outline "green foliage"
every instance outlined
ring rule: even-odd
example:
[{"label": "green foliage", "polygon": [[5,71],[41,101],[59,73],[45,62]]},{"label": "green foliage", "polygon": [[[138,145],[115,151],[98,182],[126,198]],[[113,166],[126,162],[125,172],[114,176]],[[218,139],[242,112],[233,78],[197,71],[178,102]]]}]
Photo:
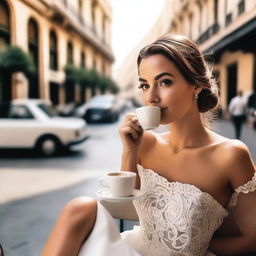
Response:
[{"label": "green foliage", "polygon": [[10,46],[3,49],[5,50],[0,51],[0,70],[3,72],[9,73],[10,74],[16,72],[22,72],[27,76],[33,75],[36,71],[35,67],[29,55],[24,52],[21,48],[14,46]]},{"label": "green foliage", "polygon": [[92,69],[91,70],[87,70],[83,68],[77,68],[71,65],[67,65],[65,68],[66,76],[66,81],[68,82],[77,83],[81,85],[85,88],[90,88],[95,92],[96,88],[99,88],[101,91],[103,93],[108,90],[113,93],[117,93],[119,90],[118,86],[117,86],[113,80],[103,75],[99,74],[96,70]]},{"label": "green foliage", "polygon": [[78,82],[77,79],[77,70],[73,65],[69,64],[68,65],[67,64],[65,68],[66,78],[66,83],[73,83],[73,84],[77,82]]}]

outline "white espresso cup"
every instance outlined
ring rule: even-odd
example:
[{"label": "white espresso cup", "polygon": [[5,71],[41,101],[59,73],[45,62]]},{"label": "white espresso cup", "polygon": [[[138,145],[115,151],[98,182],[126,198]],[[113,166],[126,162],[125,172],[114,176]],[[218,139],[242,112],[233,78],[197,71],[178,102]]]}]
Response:
[{"label": "white espresso cup", "polygon": [[124,171],[118,171],[114,172],[110,172],[106,174],[103,180],[103,185],[107,186],[111,192],[112,196],[119,197],[127,197],[132,195],[135,187],[136,177],[136,173],[132,172]]},{"label": "white espresso cup", "polygon": [[159,126],[161,118],[161,114],[160,107],[154,106],[144,106],[136,109],[136,113],[139,123],[144,130],[148,130],[157,128]]}]

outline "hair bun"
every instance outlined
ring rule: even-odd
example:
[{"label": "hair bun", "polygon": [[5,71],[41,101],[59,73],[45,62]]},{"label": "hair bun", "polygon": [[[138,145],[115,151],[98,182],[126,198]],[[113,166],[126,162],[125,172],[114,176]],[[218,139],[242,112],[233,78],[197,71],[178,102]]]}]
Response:
[{"label": "hair bun", "polygon": [[197,99],[198,107],[199,111],[202,113],[209,112],[207,111],[212,110],[218,106],[218,91],[208,88],[203,88],[199,94],[198,101]]}]

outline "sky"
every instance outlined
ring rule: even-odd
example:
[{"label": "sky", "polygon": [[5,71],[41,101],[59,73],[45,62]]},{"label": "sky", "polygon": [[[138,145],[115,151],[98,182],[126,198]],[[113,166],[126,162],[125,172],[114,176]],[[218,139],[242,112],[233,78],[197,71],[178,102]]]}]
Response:
[{"label": "sky", "polygon": [[113,66],[114,71],[118,68],[130,51],[138,45],[150,29],[152,27],[162,11],[164,6],[165,0],[109,0],[112,7],[112,47],[115,57],[115,62]]}]

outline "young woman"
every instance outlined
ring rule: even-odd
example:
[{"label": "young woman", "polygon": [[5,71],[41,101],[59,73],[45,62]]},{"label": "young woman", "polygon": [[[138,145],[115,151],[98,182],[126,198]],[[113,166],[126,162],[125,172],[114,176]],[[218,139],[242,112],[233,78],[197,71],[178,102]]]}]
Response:
[{"label": "young woman", "polygon": [[[128,114],[120,128],[120,136],[123,143],[122,171],[133,171],[138,173],[136,187],[145,191],[145,195],[140,199],[133,202],[139,217],[140,227],[134,230],[123,232],[122,239],[113,230],[115,225],[100,203],[88,198],[79,198],[72,201],[65,207],[46,245],[43,256],[85,255],[174,256],[183,255],[187,256],[216,255],[236,255],[247,253],[256,252],[256,180],[255,167],[247,147],[242,142],[225,138],[208,129],[206,123],[206,114],[218,105],[218,90],[210,71],[196,45],[184,36],[167,34],[148,46],[142,49],[137,59],[140,88],[145,105],[161,107],[161,124],[169,124],[169,131],[161,134],[143,130],[137,123],[135,114]],[[105,231],[101,232],[97,237],[95,231],[101,225],[106,225]],[[102,238],[110,237],[114,233],[115,237],[103,245]]]}]

